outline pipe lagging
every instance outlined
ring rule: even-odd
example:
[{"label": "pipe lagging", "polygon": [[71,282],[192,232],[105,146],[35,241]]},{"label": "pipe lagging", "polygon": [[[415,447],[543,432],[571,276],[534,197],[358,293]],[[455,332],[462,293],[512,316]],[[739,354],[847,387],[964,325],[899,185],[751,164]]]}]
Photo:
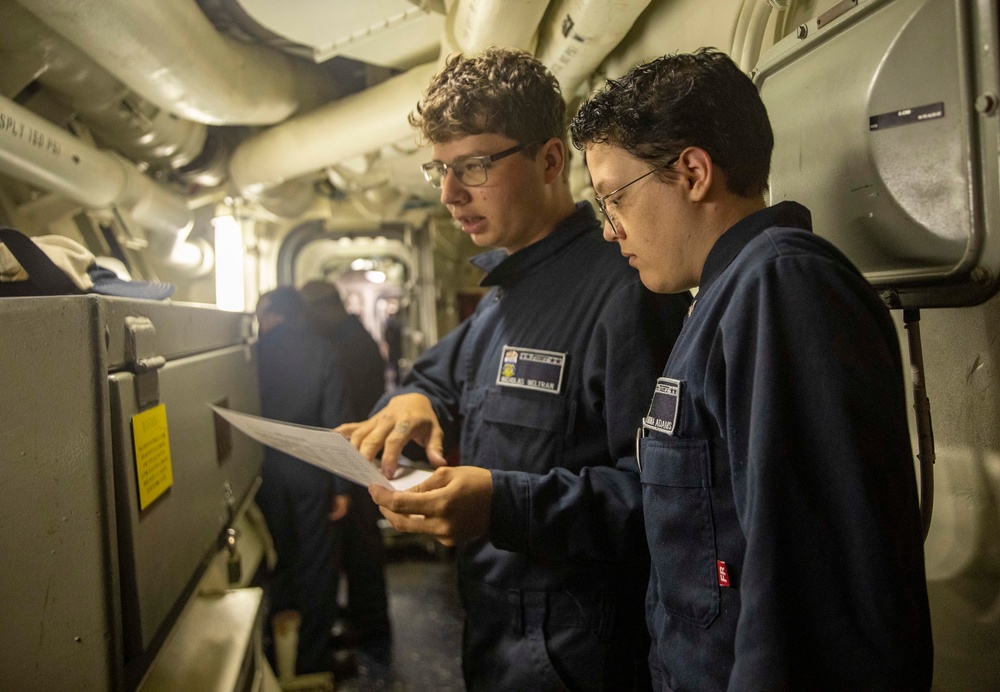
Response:
[{"label": "pipe lagging", "polygon": [[22,6],[141,96],[167,111],[187,119],[210,125],[259,125],[276,123],[339,95],[339,89],[319,67],[261,46],[247,44],[219,34],[194,0],[17,0]]},{"label": "pipe lagging", "polygon": [[98,150],[66,131],[5,97],[0,96],[0,172],[33,185],[62,195],[90,209],[104,209],[120,207],[128,211],[134,220],[150,232],[174,237],[183,240],[193,224],[193,216],[180,196],[145,176],[128,161],[115,154]]},{"label": "pipe lagging", "polygon": [[245,141],[237,147],[230,160],[230,175],[233,183],[247,198],[255,198],[264,191],[303,175],[314,173],[351,157],[373,151],[391,143],[414,138],[414,133],[406,118],[416,105],[436,68],[436,63],[427,63],[356,94],[352,94],[274,127]]},{"label": "pipe lagging", "polygon": [[559,82],[564,97],[571,99],[601,63],[630,30],[639,16],[649,4],[651,0],[561,0],[551,9],[550,18],[539,29],[540,35],[537,57],[553,74]]}]

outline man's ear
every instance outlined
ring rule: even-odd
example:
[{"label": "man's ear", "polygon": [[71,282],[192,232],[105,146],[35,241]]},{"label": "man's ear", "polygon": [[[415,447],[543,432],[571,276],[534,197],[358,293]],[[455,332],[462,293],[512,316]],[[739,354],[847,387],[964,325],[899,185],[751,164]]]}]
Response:
[{"label": "man's ear", "polygon": [[558,179],[562,174],[567,162],[565,146],[564,142],[560,138],[554,137],[543,144],[539,153],[544,166],[543,170],[544,180],[547,184],[551,183]]},{"label": "man's ear", "polygon": [[690,201],[695,202],[703,201],[709,194],[716,180],[716,169],[710,155],[703,149],[693,146],[685,149],[679,157],[680,165],[675,168],[681,173],[687,186],[687,193]]}]

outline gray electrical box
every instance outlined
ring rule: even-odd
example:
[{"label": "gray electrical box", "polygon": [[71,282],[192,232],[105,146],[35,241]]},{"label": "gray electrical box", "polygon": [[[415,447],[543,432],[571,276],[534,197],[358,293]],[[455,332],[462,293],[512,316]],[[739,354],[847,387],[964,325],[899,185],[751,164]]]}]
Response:
[{"label": "gray electrical box", "polygon": [[23,690],[134,690],[166,640],[210,559],[218,552],[222,535],[255,486],[263,456],[259,445],[231,431],[207,406],[220,403],[242,411],[259,412],[255,352],[250,339],[250,317],[200,306],[89,296],[0,299],[0,612],[0,688]]},{"label": "gray electrical box", "polygon": [[773,46],[762,58],[753,76],[770,115],[776,139],[771,178],[772,203],[792,198],[811,208],[815,229],[845,252],[893,307],[965,306],[989,299],[1000,285],[1000,183],[998,179],[998,24],[996,3],[967,0],[849,0],[839,3]]}]

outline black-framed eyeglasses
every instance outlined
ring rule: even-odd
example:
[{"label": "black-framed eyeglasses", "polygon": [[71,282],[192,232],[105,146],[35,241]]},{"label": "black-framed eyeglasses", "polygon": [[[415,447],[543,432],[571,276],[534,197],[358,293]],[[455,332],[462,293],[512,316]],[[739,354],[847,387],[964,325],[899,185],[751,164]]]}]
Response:
[{"label": "black-framed eyeglasses", "polygon": [[487,170],[490,164],[504,158],[524,150],[544,140],[535,140],[520,144],[492,155],[460,157],[450,164],[434,161],[423,163],[422,168],[425,179],[435,188],[441,189],[447,170],[451,170],[462,184],[471,187],[484,185],[487,181]]},{"label": "black-framed eyeglasses", "polygon": [[606,201],[623,190],[660,170],[671,166],[679,160],[679,156],[666,163],[653,169],[631,181],[604,195],[597,195],[595,199],[601,212],[611,225],[613,237],[618,238],[620,233],[612,215],[609,212]]}]

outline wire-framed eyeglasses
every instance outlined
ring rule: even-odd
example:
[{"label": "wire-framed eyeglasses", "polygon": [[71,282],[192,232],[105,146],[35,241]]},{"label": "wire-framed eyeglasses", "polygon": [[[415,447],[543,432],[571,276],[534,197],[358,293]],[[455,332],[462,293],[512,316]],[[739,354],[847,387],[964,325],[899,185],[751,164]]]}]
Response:
[{"label": "wire-framed eyeglasses", "polygon": [[429,184],[436,188],[440,189],[448,170],[451,170],[462,184],[471,187],[484,185],[487,181],[487,171],[490,164],[504,158],[519,152],[544,140],[536,140],[520,144],[492,155],[460,157],[449,165],[439,161],[432,161],[422,164],[422,170],[425,178]]},{"label": "wire-framed eyeglasses", "polygon": [[633,180],[604,195],[597,195],[595,199],[601,212],[608,221],[612,229],[613,237],[617,238],[620,236],[620,232],[614,219],[607,207],[607,201],[613,196],[619,193],[623,190],[660,170],[671,166],[679,160],[679,156],[664,164],[653,169]]}]

